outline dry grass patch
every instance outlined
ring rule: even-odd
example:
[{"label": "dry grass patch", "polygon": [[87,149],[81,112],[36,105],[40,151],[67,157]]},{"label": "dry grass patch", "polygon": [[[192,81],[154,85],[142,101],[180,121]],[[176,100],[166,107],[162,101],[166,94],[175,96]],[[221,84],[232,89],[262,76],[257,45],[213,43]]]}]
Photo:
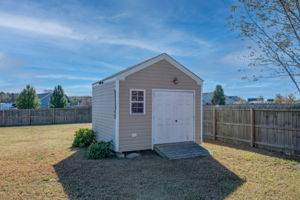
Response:
[{"label": "dry grass patch", "polygon": [[72,155],[74,152],[69,148],[73,139],[74,131],[82,127],[86,127],[90,128],[91,124],[73,124],[69,125],[30,126],[18,127],[8,127],[0,128],[0,167],[1,171],[0,176],[0,199],[67,199],[68,197],[65,193],[62,184],[59,183],[59,179],[53,167],[56,163]]},{"label": "dry grass patch", "polygon": [[214,157],[223,165],[228,169],[244,180],[246,182],[229,196],[234,199],[239,199],[242,197],[247,197],[241,199],[300,199],[300,178],[299,157],[293,156],[286,156],[281,154],[260,149],[252,148],[245,146],[238,146],[226,144],[219,142],[214,142],[210,143],[205,143],[203,146],[214,151]]},{"label": "dry grass patch", "polygon": [[262,150],[245,147],[237,148],[229,145],[225,146],[221,143],[206,143],[202,145],[214,154],[210,157],[176,160],[165,160],[151,152],[143,152],[143,156],[132,160],[112,158],[101,160],[89,160],[84,156],[85,150],[71,149],[74,131],[82,127],[90,128],[91,124],[70,124],[66,125],[34,126],[0,128],[0,199],[140,199],[300,199],[300,165],[298,159]]}]

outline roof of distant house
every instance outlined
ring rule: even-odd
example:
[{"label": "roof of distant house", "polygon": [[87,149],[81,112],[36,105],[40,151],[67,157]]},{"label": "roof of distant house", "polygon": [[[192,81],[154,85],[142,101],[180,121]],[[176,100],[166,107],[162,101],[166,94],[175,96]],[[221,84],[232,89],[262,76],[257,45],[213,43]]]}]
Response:
[{"label": "roof of distant house", "polygon": [[49,106],[50,102],[50,98],[52,93],[50,92],[46,92],[48,93],[44,93],[38,94],[39,100],[40,98],[41,103],[40,107],[43,108],[47,108]]},{"label": "roof of distant house", "polygon": [[[203,93],[203,103],[206,104],[211,104],[211,101],[213,96],[213,92],[208,92],[210,93]],[[234,103],[239,101],[240,100],[242,99],[238,96],[226,96],[226,104],[234,104]]]},{"label": "roof of distant house", "polygon": [[203,100],[203,103],[206,104],[211,104],[211,101],[213,93],[211,92],[209,93],[203,93],[203,98],[202,96]]},{"label": "roof of distant house", "polygon": [[248,98],[248,102],[258,101],[262,101],[262,99],[258,98]]}]

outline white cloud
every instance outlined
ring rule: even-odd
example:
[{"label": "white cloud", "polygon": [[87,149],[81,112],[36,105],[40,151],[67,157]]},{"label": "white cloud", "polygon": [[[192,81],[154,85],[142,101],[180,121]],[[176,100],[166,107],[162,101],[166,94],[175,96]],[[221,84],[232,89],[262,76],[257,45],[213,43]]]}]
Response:
[{"label": "white cloud", "polygon": [[[144,29],[152,29],[151,25],[144,25],[145,27],[140,30],[136,30],[137,35],[130,32],[122,31],[121,25],[115,26],[101,21],[99,26],[97,26],[82,24],[72,27],[62,23],[52,20],[11,14],[0,12],[0,27],[15,29],[20,31],[19,34],[23,31],[48,36],[66,38],[83,42],[97,43],[102,44],[127,46],[134,47],[158,53],[166,52],[173,55],[190,56],[195,56],[209,51],[214,49],[214,45],[210,42],[190,35],[184,32],[177,30],[173,30],[170,32],[169,28],[162,23],[153,33],[148,33],[147,37],[143,33]],[[120,16],[116,15],[117,18],[128,15],[120,13]],[[62,45],[62,44],[56,42],[56,45]],[[62,43],[66,45],[67,40]],[[161,35],[169,35],[163,37]],[[135,26],[141,26],[140,24]],[[184,45],[181,48],[180,45]]]},{"label": "white cloud", "polygon": [[89,77],[79,76],[68,75],[60,74],[49,74],[47,75],[40,75],[36,76],[36,78],[51,79],[59,79],[76,80],[80,80],[97,81],[102,79],[100,78]]},{"label": "white cloud", "polygon": [[0,26],[8,28],[16,29],[26,31],[32,32],[40,34],[55,36],[61,37],[65,37],[73,39],[83,39],[83,36],[74,33],[72,29],[71,28],[52,21],[33,18],[24,16],[20,16],[3,13],[0,13]]},{"label": "white cloud", "polygon": [[91,84],[81,84],[83,85],[78,85],[66,86],[63,88],[68,89],[91,89],[92,88]]},{"label": "white cloud", "polygon": [[124,13],[119,13],[115,15],[109,16],[97,16],[96,18],[101,20],[116,21],[122,19],[123,19],[130,16],[129,13],[123,12]]},{"label": "white cloud", "polygon": [[24,65],[24,62],[16,59],[13,59],[7,56],[3,53],[0,52],[0,71],[5,72],[3,71],[14,69],[12,68],[20,67]]},{"label": "white cloud", "polygon": [[[116,70],[121,70],[125,68],[123,67],[121,67],[116,65],[101,61],[94,61],[88,60],[83,62],[85,62],[85,64],[89,64],[97,66],[106,68]],[[95,69],[98,71],[99,73],[99,69]]]},{"label": "white cloud", "polygon": [[243,49],[241,50],[232,52],[220,58],[220,61],[226,64],[230,64],[230,65],[239,67],[244,66],[248,66],[248,65],[251,61],[250,56],[249,58],[250,52],[248,49]]}]

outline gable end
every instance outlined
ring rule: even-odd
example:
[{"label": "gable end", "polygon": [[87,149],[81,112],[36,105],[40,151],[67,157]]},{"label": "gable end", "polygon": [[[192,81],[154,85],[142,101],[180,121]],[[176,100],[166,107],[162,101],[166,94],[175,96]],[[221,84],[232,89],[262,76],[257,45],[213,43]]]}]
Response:
[{"label": "gable end", "polygon": [[[194,80],[195,80],[198,85],[202,85],[204,81],[195,74],[182,65],[166,53],[164,53],[160,55],[152,58],[143,62],[142,63],[129,68],[115,74],[101,81],[99,81],[103,83],[118,80],[125,80],[126,77],[130,75],[148,67],[162,60],[166,60],[167,61],[175,67],[180,70]],[[100,82],[97,82],[92,85],[95,85]]]}]

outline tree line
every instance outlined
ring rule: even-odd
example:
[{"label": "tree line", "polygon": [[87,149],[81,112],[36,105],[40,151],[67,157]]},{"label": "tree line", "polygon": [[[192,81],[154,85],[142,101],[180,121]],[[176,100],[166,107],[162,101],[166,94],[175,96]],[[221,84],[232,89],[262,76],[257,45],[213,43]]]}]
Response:
[{"label": "tree line", "polygon": [[[217,85],[213,93],[212,99],[211,102],[214,105],[225,105],[226,103],[226,97],[224,93],[224,91],[221,85]],[[276,94],[274,101],[271,103],[280,104],[294,104],[296,103],[296,99],[295,95],[291,94],[284,96],[280,94]],[[248,102],[246,100],[242,99],[235,103],[238,104],[247,104]],[[258,101],[264,101],[264,97],[260,96],[262,97],[257,98]]]},{"label": "tree line", "polygon": [[17,98],[18,94],[16,93],[10,93],[0,92],[0,102],[2,103],[6,103],[15,102]]},{"label": "tree line", "polygon": [[[27,85],[18,96],[16,100],[16,107],[19,109],[36,109],[40,107],[41,103],[41,102],[37,94],[35,89],[30,85]],[[53,108],[63,108],[67,105],[68,101],[63,89],[61,85],[56,85],[51,95],[50,100],[50,107]]]}]

